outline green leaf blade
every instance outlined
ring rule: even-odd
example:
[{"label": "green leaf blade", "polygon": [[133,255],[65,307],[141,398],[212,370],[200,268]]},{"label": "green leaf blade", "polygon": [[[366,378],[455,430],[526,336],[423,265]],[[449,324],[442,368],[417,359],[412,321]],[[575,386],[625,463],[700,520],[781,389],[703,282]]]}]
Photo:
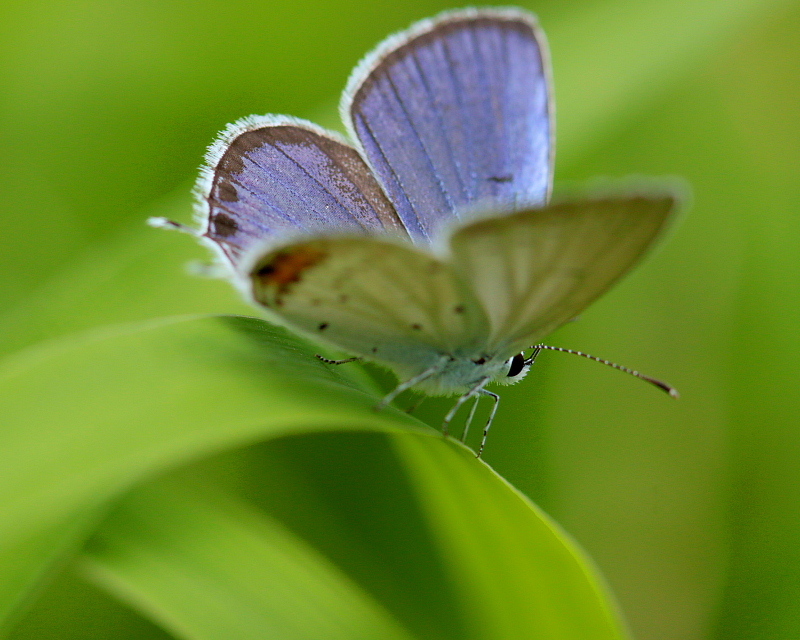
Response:
[{"label": "green leaf blade", "polygon": [[160,482],[138,491],[123,503],[92,542],[84,564],[89,576],[179,637],[189,640],[243,640],[323,638],[334,640],[410,640],[411,636],[378,604],[323,557],[268,516],[224,493],[207,487]]},{"label": "green leaf blade", "polygon": [[[134,483],[162,470],[245,443],[303,431],[422,428],[420,423],[397,412],[373,412],[374,399],[350,380],[315,359],[306,344],[282,330],[255,319],[227,317],[204,317],[189,319],[171,319],[105,331],[97,335],[45,345],[6,360],[0,372],[0,423],[4,424],[0,437],[0,493],[6,496],[0,522],[0,611],[10,615],[33,580],[54,560],[52,550],[80,539],[72,524],[77,514],[91,514]],[[93,521],[89,516],[83,523],[83,530]]]},{"label": "green leaf blade", "polygon": [[[103,587],[184,640],[332,638],[404,638],[470,640],[567,640],[576,639],[621,640],[627,637],[591,566],[568,538],[541,513],[461,445],[416,434],[311,434],[282,440],[281,464],[265,471],[265,494],[285,475],[278,467],[308,470],[309,475],[328,473],[332,485],[366,452],[383,461],[384,472],[368,469],[375,486],[365,494],[321,490],[325,508],[304,501],[302,488],[281,486],[289,495],[292,514],[265,501],[261,508],[184,478],[156,482],[135,491],[100,529],[86,553],[88,575]],[[402,529],[410,514],[402,507],[406,499],[418,504],[424,520],[412,522],[418,532],[407,541],[385,535],[392,526]],[[336,529],[357,527],[380,512],[385,515],[359,540]],[[315,533],[297,523],[297,510],[329,525]],[[355,455],[320,461],[314,449],[318,447],[333,455],[349,448]],[[399,497],[396,489],[407,481],[409,493]],[[391,456],[406,479],[398,478]],[[416,589],[403,589],[410,579]]]},{"label": "green leaf blade", "polygon": [[441,449],[426,446],[418,440],[397,438],[396,442],[413,478],[454,584],[458,585],[458,595],[474,638],[550,638],[562,640],[587,638],[612,640],[627,637],[614,609],[598,580],[594,569],[570,539],[543,513],[483,463],[475,460],[472,451],[455,445]]}]

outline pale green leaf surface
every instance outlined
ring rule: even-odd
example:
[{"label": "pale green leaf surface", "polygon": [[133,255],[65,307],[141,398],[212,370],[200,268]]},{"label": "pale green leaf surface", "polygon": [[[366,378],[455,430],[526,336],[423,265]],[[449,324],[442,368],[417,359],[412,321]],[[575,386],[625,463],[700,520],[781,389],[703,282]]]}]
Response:
[{"label": "pale green leaf surface", "polygon": [[726,587],[714,636],[722,640],[760,640],[764,638],[791,638],[800,637],[800,449],[798,364],[800,360],[800,299],[797,286],[800,281],[800,225],[797,218],[800,211],[800,82],[800,3],[796,3],[792,11],[776,15],[740,40],[719,79],[731,97],[725,106],[741,137],[750,170],[749,187],[756,201],[739,216],[746,233],[744,266],[736,295],[737,310],[733,340],[736,355],[730,359],[732,408],[731,445],[735,468],[731,503],[730,558]]},{"label": "pale green leaf surface", "polygon": [[[315,360],[302,341],[260,321],[236,316],[163,320],[42,346],[7,359],[0,374],[3,391],[2,474],[0,492],[7,497],[0,518],[0,593],[4,609],[10,614],[38,578],[88,535],[104,505],[146,476],[218,451],[277,436],[325,431],[421,429],[413,419],[391,412],[373,413],[374,399],[337,372]],[[447,493],[424,509],[424,527],[435,529],[434,552],[419,559],[418,576],[429,576],[428,557],[445,566],[441,581],[456,609],[449,612],[469,634],[451,637],[505,637],[580,638],[583,630],[593,629],[597,638],[619,637],[614,618],[585,562],[532,507],[488,471],[469,450],[428,437],[401,443],[399,471],[412,477],[408,483],[416,487],[409,505],[448,486]],[[391,618],[364,604],[359,590],[335,589],[332,568],[291,537],[273,529],[264,544],[262,582],[283,570],[298,586],[288,591],[268,605],[255,600],[239,618],[252,637],[266,618],[282,624],[270,611],[297,600],[297,592],[307,579],[332,609],[316,621],[323,626],[341,619],[394,628]],[[224,534],[191,505],[183,515],[196,520],[180,526],[213,538],[197,550],[218,555],[225,539],[239,555],[225,573],[229,581],[250,575],[234,569],[253,555],[241,556],[244,540],[267,535],[247,531],[252,523],[238,511],[223,517],[234,530]],[[165,613],[190,638],[220,637],[225,623],[213,615],[210,603],[236,602],[240,588],[254,594],[255,586],[215,584],[199,601],[186,593],[183,602],[203,602],[207,620],[190,611]],[[159,611],[179,604],[164,596],[198,586],[190,575],[172,582],[146,563],[136,574],[156,592],[147,597]],[[392,482],[379,483],[374,497],[386,503],[385,524],[395,529],[405,517],[396,504]],[[377,587],[384,608],[403,611],[411,627],[419,607],[408,607]],[[403,569],[404,562],[366,567],[373,576]],[[359,464],[369,474],[359,483],[380,482],[381,469]],[[149,511],[161,526],[169,511],[162,501]],[[130,545],[145,545],[147,536],[128,532]],[[203,563],[186,557],[185,571],[200,571]],[[442,617],[438,606],[428,612],[430,626]],[[369,592],[375,584],[354,572]],[[347,498],[346,511],[364,507]],[[327,596],[338,590],[341,601],[337,604]],[[48,402],[39,402],[41,389],[47,389]],[[568,597],[566,609],[553,594]],[[408,606],[414,590],[405,589]],[[455,542],[471,540],[463,550]],[[492,564],[499,573],[490,580]],[[231,590],[224,598],[216,589]],[[303,465],[306,474],[314,465]]]},{"label": "pale green leaf surface", "polygon": [[618,638],[626,635],[619,625],[614,611],[595,580],[585,578],[594,571],[571,544],[564,545],[565,536],[547,517],[487,466],[476,472],[470,451],[464,449],[427,447],[417,438],[396,439],[400,457],[410,468],[412,478],[452,582],[458,586],[457,598],[467,621],[470,638],[549,638],[561,640],[591,638],[596,640]]}]

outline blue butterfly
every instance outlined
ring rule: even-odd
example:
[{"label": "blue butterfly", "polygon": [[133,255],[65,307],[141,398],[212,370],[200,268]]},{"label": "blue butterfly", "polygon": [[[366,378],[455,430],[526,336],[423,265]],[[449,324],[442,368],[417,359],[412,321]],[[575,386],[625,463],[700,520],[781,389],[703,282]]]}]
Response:
[{"label": "blue butterfly", "polygon": [[[500,397],[485,387],[490,383],[510,384],[521,380],[542,349],[582,353],[539,344],[539,340],[577,315],[628,271],[652,244],[679,203],[674,189],[633,189],[550,202],[553,174],[553,105],[547,44],[534,16],[521,10],[489,8],[447,12],[386,39],[355,68],[342,97],[341,114],[353,142],[304,120],[282,116],[248,117],[229,126],[210,149],[197,187],[199,232],[159,218],[153,224],[191,231],[216,252],[234,284],[271,319],[342,350],[391,368],[402,381],[380,404],[384,407],[405,389],[460,397],[444,420],[444,433],[457,410],[471,398],[490,397],[494,402],[478,453],[480,457]],[[602,361],[651,382],[675,396],[673,387],[625,368]]]}]

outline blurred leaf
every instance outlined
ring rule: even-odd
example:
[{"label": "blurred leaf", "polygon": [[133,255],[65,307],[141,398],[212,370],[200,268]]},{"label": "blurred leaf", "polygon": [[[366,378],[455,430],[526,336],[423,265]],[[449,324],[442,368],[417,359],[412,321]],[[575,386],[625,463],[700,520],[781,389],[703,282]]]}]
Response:
[{"label": "blurred leaf", "polygon": [[[302,474],[323,475],[335,486],[341,473],[352,474],[352,459],[364,459],[369,471],[360,478],[374,487],[364,493],[360,485],[345,494],[323,490],[322,512],[288,481],[277,483],[293,494],[292,507],[330,525],[323,540],[315,536],[279,507],[262,512],[195,482],[162,482],[133,492],[102,528],[89,549],[88,575],[180,637],[193,640],[284,638],[451,638],[455,639],[536,638],[557,640],[619,638],[623,635],[587,564],[547,519],[464,448],[453,443],[408,434],[386,437],[375,435],[333,434],[293,439],[298,446],[283,446],[282,465]],[[405,528],[409,512],[416,528],[410,539],[392,536],[391,527]],[[331,454],[327,458],[305,453],[317,446]],[[342,536],[341,525],[357,528],[361,534]],[[365,455],[373,454],[382,464],[373,466]],[[415,575],[414,589],[401,586]],[[378,550],[384,545],[396,551],[387,555]]]},{"label": "blurred leaf", "polygon": [[123,227],[104,244],[92,246],[55,270],[47,281],[33,289],[16,305],[0,314],[0,356],[56,336],[69,334],[104,325],[145,320],[153,317],[193,313],[247,313],[252,310],[227,281],[191,276],[186,265],[193,261],[210,261],[210,252],[187,235],[150,228],[144,222],[151,215],[189,221],[191,213],[190,186],[186,186],[147,209],[134,224]]},{"label": "blurred leaf", "polygon": [[148,474],[244,442],[306,430],[355,429],[387,429],[421,425],[407,416],[388,411],[377,414],[371,409],[375,399],[356,388],[346,377],[315,359],[303,342],[284,331],[252,318],[171,319],[109,330],[102,333],[34,348],[6,361],[0,372],[0,423],[4,424],[0,437],[0,495],[4,496],[0,519],[0,611],[7,615],[45,567],[84,535],[98,509],[118,493]]},{"label": "blurred leaf", "polygon": [[125,500],[101,529],[89,549],[88,574],[110,591],[123,598],[180,638],[214,640],[279,638],[287,640],[298,638],[407,640],[412,637],[383,608],[327,560],[268,517],[212,488],[200,486],[172,486],[163,482],[139,490]]},{"label": "blurred leaf", "polygon": [[717,49],[753,20],[776,12],[792,4],[792,0],[652,0],[611,0],[573,3],[566,7],[561,3],[554,4],[552,19],[546,2],[541,11],[545,20],[543,24],[551,45],[557,96],[556,105],[558,117],[557,157],[561,163],[568,164],[577,160],[586,150],[624,130],[624,123],[650,104],[715,53]]},{"label": "blurred leaf", "polygon": [[9,640],[173,640],[174,638],[149,621],[144,619],[117,599],[78,576],[71,569],[61,572],[38,597],[35,605],[8,635]]},{"label": "blurred leaf", "polygon": [[749,158],[750,186],[755,199],[742,221],[747,231],[742,274],[737,293],[732,355],[729,361],[732,397],[731,442],[733,466],[730,523],[731,555],[727,573],[727,585],[714,635],[723,640],[759,640],[763,638],[792,638],[800,636],[800,450],[798,366],[800,359],[800,297],[797,285],[800,280],[800,181],[797,176],[800,156],[800,3],[791,12],[780,14],[742,38],[733,51],[730,61],[720,72],[720,83],[730,95],[726,110]]}]

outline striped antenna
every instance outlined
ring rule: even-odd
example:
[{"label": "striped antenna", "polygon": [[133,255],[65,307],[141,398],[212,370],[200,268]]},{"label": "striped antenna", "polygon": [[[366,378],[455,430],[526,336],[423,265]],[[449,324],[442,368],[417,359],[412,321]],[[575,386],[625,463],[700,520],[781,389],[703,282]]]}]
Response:
[{"label": "striped antenna", "polygon": [[526,360],[525,364],[529,365],[533,364],[536,358],[542,350],[548,350],[571,354],[583,357],[597,362],[631,375],[655,386],[667,393],[674,398],[680,397],[677,389],[664,382],[641,373],[637,371],[612,362],[580,351],[558,347],[539,344],[532,347],[533,351],[532,355]]}]

